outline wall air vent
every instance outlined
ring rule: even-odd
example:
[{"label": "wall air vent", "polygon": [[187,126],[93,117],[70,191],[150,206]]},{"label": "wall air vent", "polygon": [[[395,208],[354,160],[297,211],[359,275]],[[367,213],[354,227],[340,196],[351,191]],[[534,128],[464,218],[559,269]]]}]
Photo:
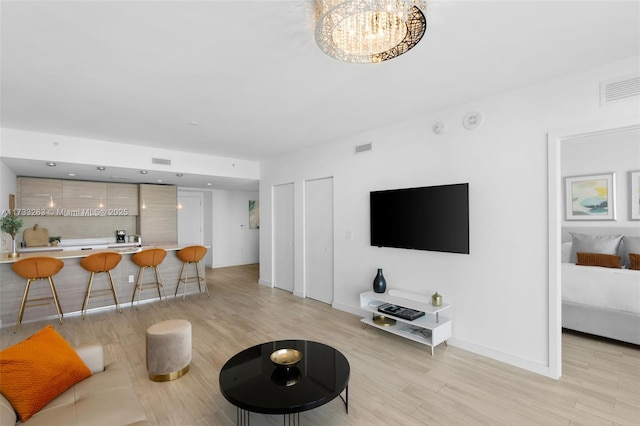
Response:
[{"label": "wall air vent", "polygon": [[171,165],[171,160],[168,159],[152,158],[152,163],[155,164],[167,165]]},{"label": "wall air vent", "polygon": [[372,143],[369,143],[365,144],[359,145],[355,147],[355,154],[363,153],[364,152],[371,151],[372,149]]},{"label": "wall air vent", "polygon": [[600,105],[602,106],[621,101],[636,98],[640,96],[640,74],[634,74],[600,82]]}]

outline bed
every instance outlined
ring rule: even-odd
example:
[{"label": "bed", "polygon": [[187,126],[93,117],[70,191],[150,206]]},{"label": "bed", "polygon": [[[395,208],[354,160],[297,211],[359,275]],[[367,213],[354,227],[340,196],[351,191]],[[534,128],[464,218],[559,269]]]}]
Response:
[{"label": "bed", "polygon": [[[635,244],[640,242],[640,237],[628,236],[626,248],[621,243],[619,252],[624,268],[615,268],[596,266],[576,265],[574,245],[580,247],[581,241],[574,244],[568,230],[566,238],[563,229],[562,264],[562,323],[564,328],[640,345],[640,271],[628,269],[629,263],[627,253],[629,246],[635,252]],[[611,228],[603,231],[596,231],[597,235],[627,235],[625,234],[612,234]],[[594,230],[589,229],[590,234],[594,234]]]}]

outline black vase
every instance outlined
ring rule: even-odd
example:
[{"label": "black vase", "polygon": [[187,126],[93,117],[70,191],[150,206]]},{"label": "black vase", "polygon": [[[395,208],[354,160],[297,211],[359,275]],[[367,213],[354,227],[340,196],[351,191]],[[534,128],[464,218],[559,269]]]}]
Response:
[{"label": "black vase", "polygon": [[380,267],[377,272],[377,274],[373,281],[373,288],[374,292],[379,293],[385,293],[386,289],[386,281],[383,275],[383,271]]}]

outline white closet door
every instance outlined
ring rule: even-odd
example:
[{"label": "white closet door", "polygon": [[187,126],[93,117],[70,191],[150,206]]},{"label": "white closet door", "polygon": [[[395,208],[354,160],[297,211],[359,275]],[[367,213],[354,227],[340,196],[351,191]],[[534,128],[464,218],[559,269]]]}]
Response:
[{"label": "white closet door", "polygon": [[293,293],[294,285],[294,188],[293,183],[287,184],[274,186],[273,197],[273,210],[274,222],[273,226],[274,254],[274,286]]},{"label": "white closet door", "polygon": [[306,275],[307,297],[329,304],[333,303],[334,291],[334,269],[333,258],[334,254],[333,245],[334,226],[333,221],[333,179],[328,177],[323,179],[306,181],[306,201],[305,212],[306,222],[305,226],[306,242]]},{"label": "white closet door", "polygon": [[203,245],[203,194],[199,193],[178,193],[178,199],[179,207],[177,211],[178,223],[178,245],[182,246],[187,245]]}]

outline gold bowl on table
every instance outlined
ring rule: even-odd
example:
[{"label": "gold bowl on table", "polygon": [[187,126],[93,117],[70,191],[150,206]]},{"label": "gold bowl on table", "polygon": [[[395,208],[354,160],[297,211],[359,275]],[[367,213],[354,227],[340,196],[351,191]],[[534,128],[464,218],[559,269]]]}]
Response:
[{"label": "gold bowl on table", "polygon": [[280,349],[273,352],[270,356],[270,360],[277,366],[286,368],[290,368],[296,365],[302,358],[302,353],[295,349],[289,349]]},{"label": "gold bowl on table", "polygon": [[383,315],[374,314],[373,319],[373,321],[376,325],[381,326],[392,326],[396,324],[396,320],[392,318],[387,317]]}]

